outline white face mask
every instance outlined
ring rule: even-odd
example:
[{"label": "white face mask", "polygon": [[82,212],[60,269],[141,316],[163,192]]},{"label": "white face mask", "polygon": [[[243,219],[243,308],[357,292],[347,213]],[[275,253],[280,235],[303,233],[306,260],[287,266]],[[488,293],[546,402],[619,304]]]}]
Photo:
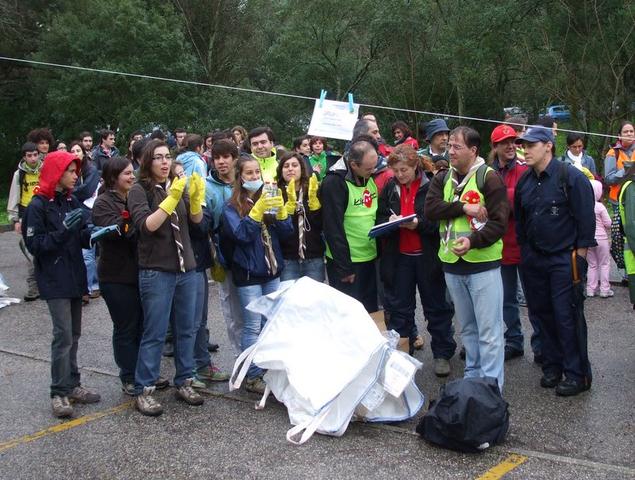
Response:
[{"label": "white face mask", "polygon": [[243,178],[242,182],[242,186],[247,190],[253,193],[253,192],[257,192],[263,185],[263,181],[262,179],[246,181]]}]

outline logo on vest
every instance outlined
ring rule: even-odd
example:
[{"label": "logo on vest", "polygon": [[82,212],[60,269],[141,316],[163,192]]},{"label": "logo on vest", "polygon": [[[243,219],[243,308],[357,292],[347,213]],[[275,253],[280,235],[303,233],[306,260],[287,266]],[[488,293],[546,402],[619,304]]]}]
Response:
[{"label": "logo on vest", "polygon": [[353,205],[357,207],[362,205],[367,208],[371,208],[373,203],[373,199],[377,198],[377,193],[372,193],[366,188],[362,194],[361,198],[354,199]]}]

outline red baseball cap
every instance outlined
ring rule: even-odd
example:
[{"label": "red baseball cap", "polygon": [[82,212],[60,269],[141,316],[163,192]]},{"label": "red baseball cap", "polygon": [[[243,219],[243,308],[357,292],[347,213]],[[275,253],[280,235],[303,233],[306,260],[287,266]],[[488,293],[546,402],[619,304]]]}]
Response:
[{"label": "red baseball cap", "polygon": [[517,138],[517,133],[512,127],[508,125],[503,124],[498,126],[491,132],[491,142],[494,144],[501,142],[509,138]]}]

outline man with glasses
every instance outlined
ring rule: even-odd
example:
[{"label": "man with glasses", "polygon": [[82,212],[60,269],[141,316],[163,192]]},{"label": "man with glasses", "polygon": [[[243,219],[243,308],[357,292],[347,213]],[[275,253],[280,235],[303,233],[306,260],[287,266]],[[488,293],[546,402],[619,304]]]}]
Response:
[{"label": "man with glasses", "polygon": [[438,255],[442,262],[447,287],[454,304],[456,316],[461,326],[461,334],[466,353],[465,377],[492,377],[498,379],[498,385],[502,392],[504,377],[504,354],[503,289],[500,270],[502,254],[502,237],[506,230],[510,208],[504,183],[479,155],[481,139],[478,132],[468,127],[458,127],[449,133],[449,151],[450,169],[444,174],[437,175],[433,178],[425,204],[425,216],[432,221],[439,221],[441,242]]}]

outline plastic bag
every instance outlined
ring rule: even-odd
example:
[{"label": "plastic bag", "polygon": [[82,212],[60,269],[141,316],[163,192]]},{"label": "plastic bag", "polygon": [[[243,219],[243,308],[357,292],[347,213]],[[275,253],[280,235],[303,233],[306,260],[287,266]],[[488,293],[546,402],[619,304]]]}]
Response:
[{"label": "plastic bag", "polygon": [[[267,317],[267,322],[257,342],[237,358],[229,389],[238,389],[251,362],[268,371],[264,377],[268,388],[260,403],[261,409],[270,390],[287,407],[291,423],[296,426],[287,432],[287,438],[291,443],[302,444],[315,432],[337,436],[343,435],[354,414],[367,421],[400,421],[412,416],[423,406],[423,396],[413,381],[414,371],[422,366],[418,361],[390,347],[388,341],[379,331],[360,302],[324,284],[304,277],[286,288],[255,300],[249,304],[248,308]],[[403,387],[402,393],[395,397],[386,393],[386,367],[395,362],[394,353],[412,367],[398,386],[392,385],[393,394]],[[355,411],[364,400],[365,406]]]}]

